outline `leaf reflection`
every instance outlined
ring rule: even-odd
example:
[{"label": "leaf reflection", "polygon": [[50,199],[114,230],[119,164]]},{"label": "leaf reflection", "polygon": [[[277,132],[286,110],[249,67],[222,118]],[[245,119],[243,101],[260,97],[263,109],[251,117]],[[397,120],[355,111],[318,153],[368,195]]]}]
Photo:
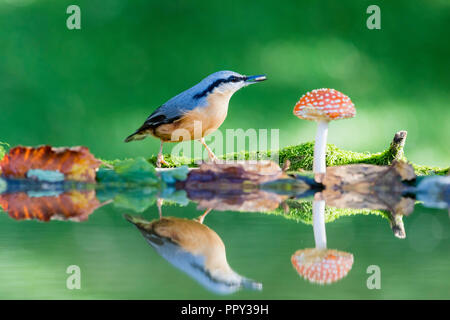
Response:
[{"label": "leaf reflection", "polygon": [[100,203],[96,197],[95,190],[83,191],[72,190],[56,195],[42,195],[34,196],[24,192],[10,193],[0,194],[0,205],[13,219],[20,220],[38,220],[42,221],[59,220],[67,220],[79,222],[87,220],[89,215],[96,209],[105,204]]}]

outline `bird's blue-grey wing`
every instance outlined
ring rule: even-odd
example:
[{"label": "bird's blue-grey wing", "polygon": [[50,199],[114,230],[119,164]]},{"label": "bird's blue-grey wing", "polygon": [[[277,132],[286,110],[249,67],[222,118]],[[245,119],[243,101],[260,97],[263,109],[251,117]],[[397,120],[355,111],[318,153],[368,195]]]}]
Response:
[{"label": "bird's blue-grey wing", "polygon": [[126,142],[143,139],[145,136],[147,131],[154,129],[164,124],[172,123],[180,119],[188,112],[200,106],[205,106],[207,103],[206,98],[202,95],[199,96],[199,92],[203,92],[207,87],[204,83],[200,82],[200,83],[189,89],[179,94],[168,101],[155,110],[146,120],[143,125],[132,134],[125,139]]},{"label": "bird's blue-grey wing", "polygon": [[163,124],[171,123],[181,118],[188,112],[194,109],[199,106],[204,104],[204,99],[199,99],[193,98],[196,92],[195,87],[187,90],[174,97],[162,105],[158,108],[147,118],[142,127],[153,128],[157,127]]}]

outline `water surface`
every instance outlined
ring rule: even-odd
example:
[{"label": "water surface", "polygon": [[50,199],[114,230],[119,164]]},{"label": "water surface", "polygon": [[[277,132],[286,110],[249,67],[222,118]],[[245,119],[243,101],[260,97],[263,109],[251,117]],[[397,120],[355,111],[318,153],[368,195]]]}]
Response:
[{"label": "water surface", "polygon": [[[329,285],[312,284],[301,278],[291,264],[291,256],[296,250],[315,247],[312,225],[288,219],[282,215],[253,212],[211,211],[203,222],[220,237],[225,245],[228,263],[237,273],[262,284],[262,290],[238,290],[231,294],[220,294],[203,286],[192,277],[176,268],[154,250],[137,229],[124,218],[123,214],[131,214],[149,220],[160,219],[156,203],[138,215],[129,209],[121,209],[110,203],[96,210],[83,221],[59,221],[15,220],[3,212],[0,216],[0,298],[9,299],[230,299],[448,299],[450,284],[448,273],[450,265],[449,214],[446,209],[433,209],[417,204],[413,213],[403,218],[406,235],[406,239],[399,239],[394,236],[388,221],[380,215],[362,214],[341,217],[326,224],[328,247],[351,253],[354,257],[354,264],[347,276],[339,281]],[[192,202],[185,206],[167,204],[162,207],[163,216],[194,219],[204,213]],[[66,288],[67,275],[66,270],[69,265],[78,265],[81,270],[81,290],[70,290]],[[381,273],[381,288],[369,290],[366,283],[369,276],[366,269],[372,265],[380,266]]]}]

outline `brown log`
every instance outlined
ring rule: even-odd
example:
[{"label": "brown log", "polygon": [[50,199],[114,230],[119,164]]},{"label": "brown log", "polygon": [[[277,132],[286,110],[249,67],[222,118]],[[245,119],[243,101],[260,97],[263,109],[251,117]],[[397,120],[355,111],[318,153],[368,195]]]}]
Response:
[{"label": "brown log", "polygon": [[387,210],[395,214],[406,215],[412,212],[414,207],[414,199],[404,197],[403,194],[407,190],[407,186],[403,181],[415,178],[414,170],[411,165],[401,161],[395,161],[391,166],[359,165],[353,165],[332,167],[328,168],[322,182],[325,188],[325,190],[318,194],[316,198],[325,200],[329,206],[344,208],[362,209],[362,208],[383,210]]}]

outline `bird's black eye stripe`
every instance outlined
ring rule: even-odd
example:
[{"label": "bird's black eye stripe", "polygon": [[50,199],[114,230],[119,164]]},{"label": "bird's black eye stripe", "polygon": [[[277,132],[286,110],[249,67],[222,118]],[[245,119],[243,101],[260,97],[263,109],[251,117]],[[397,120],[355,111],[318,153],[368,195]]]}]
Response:
[{"label": "bird's black eye stripe", "polygon": [[230,76],[227,80],[227,82],[237,82],[245,80],[245,77],[240,77],[232,75],[233,76]]},{"label": "bird's black eye stripe", "polygon": [[219,79],[215,81],[210,85],[209,85],[207,89],[200,93],[195,95],[194,98],[199,99],[197,98],[201,98],[205,96],[210,92],[211,92],[217,87],[224,83],[235,82],[245,81],[246,77],[232,75],[225,79]]}]

